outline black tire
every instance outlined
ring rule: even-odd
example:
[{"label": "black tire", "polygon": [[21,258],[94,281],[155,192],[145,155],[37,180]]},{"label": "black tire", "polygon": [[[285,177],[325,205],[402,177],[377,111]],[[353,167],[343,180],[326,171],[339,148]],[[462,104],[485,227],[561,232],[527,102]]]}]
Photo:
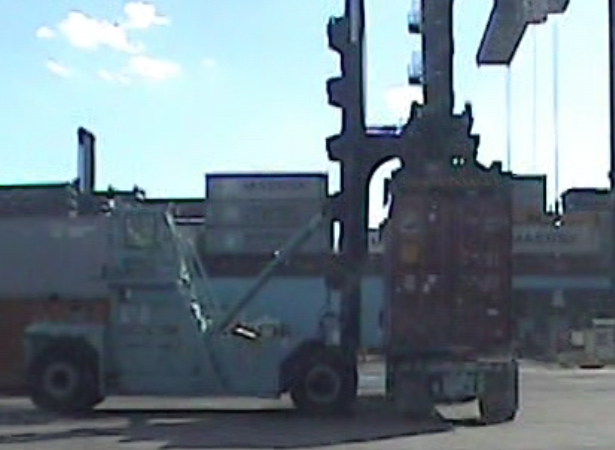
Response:
[{"label": "black tire", "polygon": [[492,402],[482,400],[479,402],[480,416],[480,422],[485,425],[494,425],[512,421],[515,419],[517,413],[517,409],[508,404],[496,401]]},{"label": "black tire", "polygon": [[337,414],[350,412],[357,398],[358,384],[358,374],[355,366],[347,361],[337,352],[330,350],[319,350],[311,354],[301,366],[290,389],[291,398],[296,408],[302,412],[312,414]]},{"label": "black tire", "polygon": [[515,365],[510,370],[489,374],[485,377],[486,385],[485,391],[479,399],[480,422],[486,425],[493,425],[513,421],[516,417],[519,406],[519,392],[518,371]]},{"label": "black tire", "polygon": [[29,392],[32,403],[40,409],[61,414],[81,414],[89,412],[104,399],[98,388],[97,363],[95,351],[85,344],[63,343],[42,351],[35,359],[29,369]]}]

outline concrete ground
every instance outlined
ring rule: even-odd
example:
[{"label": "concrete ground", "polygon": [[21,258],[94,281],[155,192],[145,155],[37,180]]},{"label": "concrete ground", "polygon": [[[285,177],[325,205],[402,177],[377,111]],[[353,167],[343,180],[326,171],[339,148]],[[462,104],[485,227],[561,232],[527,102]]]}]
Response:
[{"label": "concrete ground", "polygon": [[[0,446],[1,450],[145,449],[266,449],[273,448],[296,449],[320,447],[352,449],[416,450],[612,450],[615,446],[615,370],[566,370],[535,364],[524,364],[522,371],[522,410],[516,422],[489,427],[479,426],[470,419],[477,413],[474,405],[465,405],[441,410],[449,420],[415,424],[393,414],[372,401],[365,401],[353,418],[302,418],[290,410],[287,402],[260,402],[236,400],[204,401],[200,400],[110,399],[91,417],[77,420],[59,419],[33,410],[26,399],[0,399]],[[382,368],[377,364],[369,364],[363,369],[362,390],[372,393],[382,389]]]}]

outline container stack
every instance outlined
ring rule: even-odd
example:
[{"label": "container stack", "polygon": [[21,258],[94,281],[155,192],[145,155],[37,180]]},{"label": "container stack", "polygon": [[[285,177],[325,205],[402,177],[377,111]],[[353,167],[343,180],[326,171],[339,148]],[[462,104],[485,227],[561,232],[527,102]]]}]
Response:
[{"label": "container stack", "polygon": [[[319,174],[221,174],[207,175],[206,180],[207,195],[205,209],[205,224],[202,252],[209,256],[217,255],[240,256],[260,256],[271,255],[282,247],[299,229],[307,224],[310,219],[322,209],[327,198],[327,175]],[[332,238],[330,222],[325,222],[299,250],[298,254],[313,255],[330,253]]]},{"label": "container stack", "polygon": [[0,186],[0,217],[4,218],[13,217],[34,217],[67,216],[76,206],[78,193],[72,184],[68,183],[54,183],[52,184],[12,185],[6,185]]}]

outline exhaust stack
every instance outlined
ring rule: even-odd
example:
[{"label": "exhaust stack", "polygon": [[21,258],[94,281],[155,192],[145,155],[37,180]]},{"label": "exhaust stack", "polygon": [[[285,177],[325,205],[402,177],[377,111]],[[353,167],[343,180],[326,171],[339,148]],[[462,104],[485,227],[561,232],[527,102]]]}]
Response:
[{"label": "exhaust stack", "polygon": [[94,192],[95,182],[95,135],[81,126],[78,130],[78,188],[80,193],[90,194]]}]

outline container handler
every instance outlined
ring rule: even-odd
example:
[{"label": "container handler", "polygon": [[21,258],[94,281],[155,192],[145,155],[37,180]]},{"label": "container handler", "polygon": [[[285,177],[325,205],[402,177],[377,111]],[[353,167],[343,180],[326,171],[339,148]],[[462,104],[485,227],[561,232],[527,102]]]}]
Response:
[{"label": "container handler", "polygon": [[229,309],[223,309],[211,290],[206,273],[190,240],[180,234],[170,214],[136,207],[118,207],[107,215],[87,218],[88,232],[84,229],[81,217],[68,218],[59,226],[40,228],[39,244],[55,245],[60,258],[59,238],[64,237],[64,245],[92,252],[86,241],[96,239],[105,250],[104,263],[94,269],[99,281],[106,287],[110,313],[101,321],[39,321],[29,326],[25,333],[26,366],[30,398],[38,407],[60,413],[77,413],[92,409],[110,395],[199,396],[232,396],[274,398],[288,392],[297,407],[303,411],[324,413],[345,411],[352,407],[357,393],[357,367],[344,357],[336,340],[339,333],[335,311],[314,311],[323,317],[317,329],[304,329],[301,316],[296,318],[297,323],[280,323],[274,320],[257,322],[246,314],[247,307],[276,271],[328,216],[328,208],[318,214],[282,248],[273,262],[266,266],[251,288]]}]

